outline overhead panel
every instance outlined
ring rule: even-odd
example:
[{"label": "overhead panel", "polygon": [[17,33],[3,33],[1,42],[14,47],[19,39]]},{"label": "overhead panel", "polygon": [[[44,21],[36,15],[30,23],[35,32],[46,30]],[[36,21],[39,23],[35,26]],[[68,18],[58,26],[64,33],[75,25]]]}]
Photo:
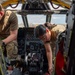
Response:
[{"label": "overhead panel", "polygon": [[69,9],[72,2],[72,0],[44,0],[44,2],[52,2],[54,4],[62,6],[60,7],[68,8]]},{"label": "overhead panel", "polygon": [[[51,3],[59,5],[65,8],[68,8],[69,9],[72,2],[72,0],[39,0],[43,2],[43,1],[48,3],[49,2],[53,2]],[[27,1],[29,0],[0,0],[0,2],[3,6],[4,7],[8,6],[10,4],[16,4],[20,1],[22,3],[26,2]]]},{"label": "overhead panel", "polygon": [[0,0],[0,4],[4,3],[5,2],[9,0]]},{"label": "overhead panel", "polygon": [[3,3],[1,3],[3,7],[5,7],[9,6],[10,3],[11,5],[14,4],[18,4],[20,1],[20,3],[24,3],[26,1],[24,0],[7,0],[3,1],[4,0],[0,1]]},{"label": "overhead panel", "polygon": [[55,4],[57,4],[64,8],[68,8],[69,10],[71,3],[71,1],[67,0],[53,0],[51,1]]},{"label": "overhead panel", "polygon": [[67,4],[71,5],[72,1],[73,0],[60,0],[66,3]]}]

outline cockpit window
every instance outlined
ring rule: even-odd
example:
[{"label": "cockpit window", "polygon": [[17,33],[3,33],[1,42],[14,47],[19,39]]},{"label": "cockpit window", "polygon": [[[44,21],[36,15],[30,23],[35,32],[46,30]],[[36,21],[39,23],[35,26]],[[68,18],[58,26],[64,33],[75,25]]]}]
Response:
[{"label": "cockpit window", "polygon": [[[27,14],[25,17],[23,14],[23,16],[19,14],[17,14],[18,19],[18,23],[19,27],[25,27],[23,26],[28,27],[26,26],[31,27],[35,27],[40,24],[44,24],[46,21],[51,23],[54,24],[66,24],[66,14],[51,14],[51,18],[49,15],[48,18],[46,14]],[[14,10],[18,10],[16,9],[21,10],[22,5],[20,3],[17,8],[13,9],[15,8],[8,7],[7,9],[9,9],[13,11]],[[13,7],[15,6],[14,4]],[[49,20],[50,19],[52,20]]]},{"label": "cockpit window", "polygon": [[66,24],[66,14],[53,14],[51,18],[51,23],[54,24]]},{"label": "cockpit window", "polygon": [[11,10],[16,13],[17,17],[18,19],[18,26],[20,27],[24,27],[24,22],[23,24],[22,16],[18,14],[16,12],[17,10],[21,10],[22,4],[20,4],[15,8],[11,8],[16,6],[17,5],[12,5],[12,7],[8,6],[10,7],[7,7],[7,10]]},{"label": "cockpit window", "polygon": [[34,14],[36,15],[32,14],[34,15],[27,15],[27,18],[29,27],[34,27],[38,25],[39,24],[44,24],[46,21],[46,15],[38,15]]},{"label": "cockpit window", "polygon": [[17,14],[18,19],[18,23],[19,27],[24,27],[24,22],[23,24],[22,16]]}]

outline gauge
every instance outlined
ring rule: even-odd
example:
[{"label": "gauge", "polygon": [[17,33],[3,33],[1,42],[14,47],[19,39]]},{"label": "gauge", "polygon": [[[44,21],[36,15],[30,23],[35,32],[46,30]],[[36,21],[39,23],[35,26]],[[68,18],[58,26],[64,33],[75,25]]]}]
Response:
[{"label": "gauge", "polygon": [[34,46],[32,45],[30,45],[30,50],[34,50]]}]

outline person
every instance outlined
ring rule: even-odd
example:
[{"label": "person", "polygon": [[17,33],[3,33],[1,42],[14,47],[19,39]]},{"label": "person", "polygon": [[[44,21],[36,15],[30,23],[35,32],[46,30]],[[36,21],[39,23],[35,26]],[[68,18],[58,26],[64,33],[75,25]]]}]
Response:
[{"label": "person", "polygon": [[18,26],[18,21],[17,17],[15,13],[9,10],[4,10],[4,9],[0,3],[0,46],[4,46],[6,50],[7,57],[10,59],[16,59],[18,54],[16,53],[18,53],[17,44],[17,40]]},{"label": "person", "polygon": [[[39,25],[35,27],[35,36],[43,41],[46,51],[46,54],[48,62],[48,71],[50,75],[52,74],[53,68],[53,62],[52,64],[53,60],[52,62],[53,58],[52,60],[53,56],[52,53],[53,55],[52,51],[55,50],[55,42],[57,38],[58,33],[60,32],[65,30],[65,27],[60,26],[62,27],[60,28],[61,27],[54,24],[51,24],[47,22],[47,23]],[[57,27],[57,31],[56,29]],[[54,30],[54,28],[55,28],[55,29]],[[63,30],[62,29],[63,27]]]}]

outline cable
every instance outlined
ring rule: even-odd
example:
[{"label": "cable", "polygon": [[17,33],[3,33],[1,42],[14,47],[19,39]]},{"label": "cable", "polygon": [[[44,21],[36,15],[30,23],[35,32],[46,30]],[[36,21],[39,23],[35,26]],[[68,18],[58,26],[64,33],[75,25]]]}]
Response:
[{"label": "cable", "polygon": [[50,0],[50,2],[51,6],[55,9],[57,9],[61,6],[59,4],[59,6],[55,8],[53,5],[52,1]]},{"label": "cable", "polygon": [[8,5],[12,8],[15,8],[19,5],[20,1],[21,0],[19,0],[17,4],[15,4],[17,5],[13,7],[12,4],[10,4]]}]

